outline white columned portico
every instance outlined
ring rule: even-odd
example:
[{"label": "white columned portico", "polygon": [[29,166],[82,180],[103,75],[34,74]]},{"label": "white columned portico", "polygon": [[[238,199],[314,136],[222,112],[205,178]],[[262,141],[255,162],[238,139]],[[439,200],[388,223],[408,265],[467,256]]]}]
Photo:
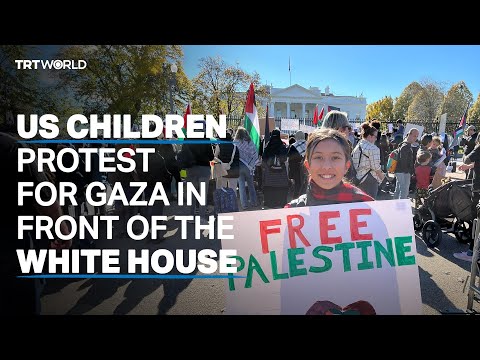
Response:
[{"label": "white columned portico", "polygon": [[359,118],[364,120],[366,113],[366,98],[361,95],[360,97],[354,96],[335,96],[328,87],[325,93],[321,91],[319,87],[312,87],[306,88],[297,84],[284,88],[270,88],[270,96],[267,98],[272,110],[268,112],[273,116],[284,117],[290,118],[295,116],[300,119],[308,117],[312,119],[316,103],[318,106],[318,113],[324,108],[324,116],[327,112],[327,106],[334,106],[347,113],[349,119]]}]

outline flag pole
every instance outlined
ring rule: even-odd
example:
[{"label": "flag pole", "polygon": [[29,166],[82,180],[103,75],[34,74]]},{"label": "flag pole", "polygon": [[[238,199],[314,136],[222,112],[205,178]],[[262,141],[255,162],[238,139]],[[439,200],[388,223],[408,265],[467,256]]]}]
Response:
[{"label": "flag pole", "polygon": [[268,113],[268,103],[267,101],[266,114],[266,121],[264,129],[263,149],[264,150],[270,138],[269,118]]},{"label": "flag pole", "polygon": [[290,82],[290,87],[291,85],[291,71],[290,60],[290,56],[289,58],[289,68]]}]

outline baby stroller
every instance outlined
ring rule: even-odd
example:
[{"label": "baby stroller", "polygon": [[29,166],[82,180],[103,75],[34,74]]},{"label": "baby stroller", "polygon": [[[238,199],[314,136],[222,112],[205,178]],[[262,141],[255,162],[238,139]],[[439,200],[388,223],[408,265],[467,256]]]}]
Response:
[{"label": "baby stroller", "polygon": [[463,180],[459,181],[451,181],[439,187],[431,192],[420,207],[414,211],[413,221],[415,230],[422,230],[422,238],[428,247],[435,247],[440,242],[442,235],[442,231],[453,233],[458,241],[462,243],[467,243],[471,241],[473,221],[475,217],[472,207],[471,198],[472,184],[471,180]]}]

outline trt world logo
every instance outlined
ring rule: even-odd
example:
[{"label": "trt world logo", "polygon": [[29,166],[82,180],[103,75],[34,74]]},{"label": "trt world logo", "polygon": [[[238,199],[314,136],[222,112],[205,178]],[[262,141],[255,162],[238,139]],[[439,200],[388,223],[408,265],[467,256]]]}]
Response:
[{"label": "trt world logo", "polygon": [[59,70],[68,69],[77,70],[85,69],[88,63],[84,60],[61,60],[57,59],[53,60],[29,60],[23,59],[21,60],[15,60],[16,65],[18,70],[33,69],[52,69]]}]

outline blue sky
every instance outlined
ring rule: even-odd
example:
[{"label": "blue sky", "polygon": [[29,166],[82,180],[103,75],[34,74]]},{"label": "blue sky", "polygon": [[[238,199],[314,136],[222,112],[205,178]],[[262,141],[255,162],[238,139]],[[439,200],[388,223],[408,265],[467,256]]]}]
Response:
[{"label": "blue sky", "polygon": [[362,93],[367,99],[368,104],[387,96],[397,97],[409,83],[428,78],[445,84],[447,90],[454,84],[463,79],[472,93],[475,101],[480,92],[480,45],[443,45],[439,46],[429,45],[357,45],[353,46],[337,45],[332,46],[318,45],[223,45],[219,46],[203,45],[185,45],[184,50],[184,68],[188,78],[193,78],[198,72],[198,60],[203,57],[220,55],[226,63],[233,65],[237,64],[247,72],[257,71],[260,75],[262,83],[271,84],[275,87],[288,87],[290,83],[290,75],[288,69],[290,56],[291,74],[291,84],[298,84],[305,87],[316,86],[324,90],[327,84],[334,95],[358,96]]}]

